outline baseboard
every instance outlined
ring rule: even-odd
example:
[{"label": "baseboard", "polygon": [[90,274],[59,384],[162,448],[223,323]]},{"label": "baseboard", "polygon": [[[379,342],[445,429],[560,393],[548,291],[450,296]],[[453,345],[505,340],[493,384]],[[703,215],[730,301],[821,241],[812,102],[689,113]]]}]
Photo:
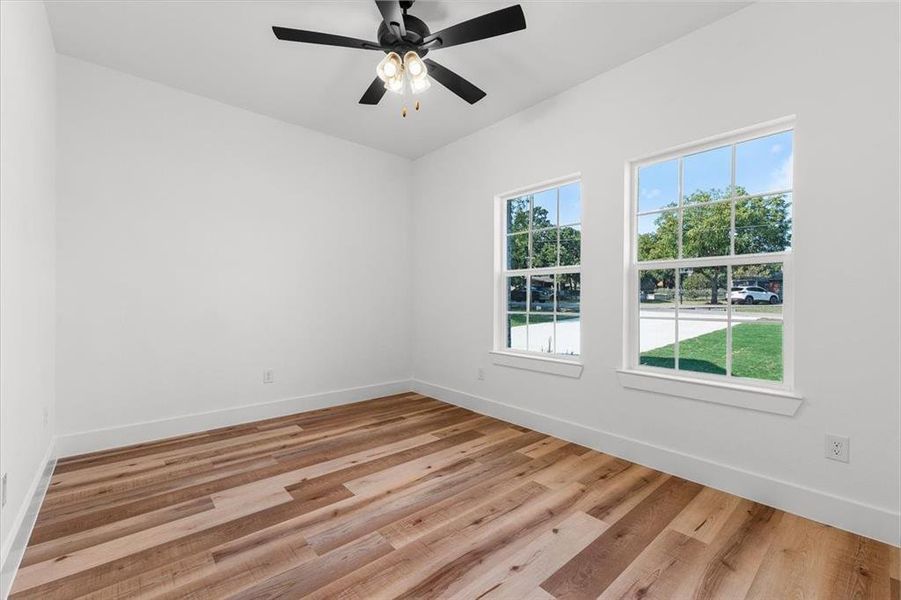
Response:
[{"label": "baseboard", "polygon": [[269,418],[281,416],[365,400],[410,391],[411,379],[400,380],[337,390],[266,402],[233,407],[215,411],[185,415],[164,419],[69,434],[58,436],[56,440],[57,456],[62,457],[151,441]]},{"label": "baseboard", "polygon": [[414,391],[437,399],[595,449],[637,463],[848,531],[898,546],[901,539],[901,514],[822,491],[799,485],[631,438],[618,435],[483,397],[414,379],[411,385]]},{"label": "baseboard", "polygon": [[43,469],[36,474],[30,486],[24,503],[14,521],[7,540],[3,540],[2,552],[0,552],[0,599],[6,600],[11,589],[14,576],[21,561],[50,481],[56,462],[54,451],[54,443],[52,439],[42,460]]}]

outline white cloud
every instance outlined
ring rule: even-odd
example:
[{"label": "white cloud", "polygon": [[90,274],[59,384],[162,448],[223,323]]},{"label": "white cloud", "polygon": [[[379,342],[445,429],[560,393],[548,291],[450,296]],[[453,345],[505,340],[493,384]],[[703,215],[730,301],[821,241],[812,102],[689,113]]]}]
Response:
[{"label": "white cloud", "polygon": [[778,144],[773,144],[770,149],[770,153],[772,154],[776,154],[781,153],[783,147],[782,145],[777,143]]},{"label": "white cloud", "polygon": [[791,189],[792,185],[793,157],[793,152],[786,157],[780,165],[778,169],[772,174],[768,189],[775,190]]}]

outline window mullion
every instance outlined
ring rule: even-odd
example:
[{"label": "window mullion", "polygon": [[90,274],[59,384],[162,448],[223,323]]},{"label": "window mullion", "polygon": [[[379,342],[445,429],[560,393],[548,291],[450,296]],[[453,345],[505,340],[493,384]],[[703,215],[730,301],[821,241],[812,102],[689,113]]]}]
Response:
[{"label": "window mullion", "polygon": [[726,377],[732,377],[732,346],[733,342],[732,329],[732,320],[733,304],[731,300],[732,277],[732,265],[727,265],[727,314],[726,347]]},{"label": "window mullion", "polygon": [[532,257],[533,249],[532,241],[533,231],[533,222],[532,224],[534,207],[533,205],[534,201],[534,197],[530,194],[529,198],[528,213],[528,229],[527,252],[527,265],[530,270],[533,265],[533,255]]},{"label": "window mullion", "polygon": [[[677,242],[677,258],[682,259],[683,255],[683,223],[684,201],[684,163],[681,156],[678,161],[678,219]],[[674,327],[674,358],[673,369],[679,371],[679,352],[680,348],[679,337],[679,320],[681,293],[681,275],[680,268],[676,267],[674,273],[675,287],[674,310],[674,316],[675,320]]]},{"label": "window mullion", "polygon": [[684,209],[683,194],[683,186],[684,182],[683,171],[683,161],[680,156],[678,163],[678,219],[677,242],[677,258],[679,259],[683,258],[683,213]]},{"label": "window mullion", "polygon": [[679,321],[681,298],[681,270],[676,267],[674,274],[675,287],[674,310],[675,323],[674,324],[674,370],[679,370],[679,352],[680,348],[679,339]]},{"label": "window mullion", "polygon": [[736,144],[732,144],[731,149],[731,174],[730,203],[730,228],[729,232],[730,240],[730,256],[735,256],[735,244],[736,232],[735,228],[736,206],[736,198],[737,193],[736,182]]}]

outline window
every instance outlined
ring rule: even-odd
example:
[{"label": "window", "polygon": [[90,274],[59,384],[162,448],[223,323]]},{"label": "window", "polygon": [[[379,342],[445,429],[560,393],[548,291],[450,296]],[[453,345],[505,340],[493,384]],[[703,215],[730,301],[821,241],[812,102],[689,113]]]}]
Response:
[{"label": "window", "polygon": [[502,227],[500,232],[502,264],[500,271],[501,300],[499,313],[497,349],[533,354],[574,356],[580,354],[580,312],[581,190],[579,180],[570,179],[510,197],[501,197]]},{"label": "window", "polygon": [[626,282],[632,296],[626,367],[701,378],[725,379],[766,386],[791,387],[791,355],[787,350],[791,283],[793,130],[785,124],[631,164],[631,222],[632,256]]}]

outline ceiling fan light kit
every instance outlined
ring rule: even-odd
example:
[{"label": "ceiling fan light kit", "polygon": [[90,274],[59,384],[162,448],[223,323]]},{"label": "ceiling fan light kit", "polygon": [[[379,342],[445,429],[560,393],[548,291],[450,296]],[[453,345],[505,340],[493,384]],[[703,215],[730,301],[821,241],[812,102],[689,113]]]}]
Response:
[{"label": "ceiling fan light kit", "polygon": [[403,92],[404,80],[404,67],[400,56],[394,52],[389,52],[385,57],[378,65],[376,69],[377,76],[384,84],[384,89],[400,94]]},{"label": "ceiling fan light kit", "polygon": [[[431,51],[489,38],[525,29],[526,25],[522,8],[517,5],[482,15],[433,33],[421,19],[406,13],[413,4],[413,0],[375,0],[382,17],[377,32],[377,42],[330,34],[273,26],[273,33],[280,40],[382,51],[387,55],[376,66],[376,77],[359,100],[360,104],[377,105],[387,90],[402,95],[408,87],[413,95],[425,92],[431,85],[430,77],[470,104],[474,104],[485,97],[486,93],[462,77],[431,59],[423,58]],[[419,110],[421,104],[417,99],[414,110]],[[407,109],[403,107],[402,116],[406,117]]]}]

